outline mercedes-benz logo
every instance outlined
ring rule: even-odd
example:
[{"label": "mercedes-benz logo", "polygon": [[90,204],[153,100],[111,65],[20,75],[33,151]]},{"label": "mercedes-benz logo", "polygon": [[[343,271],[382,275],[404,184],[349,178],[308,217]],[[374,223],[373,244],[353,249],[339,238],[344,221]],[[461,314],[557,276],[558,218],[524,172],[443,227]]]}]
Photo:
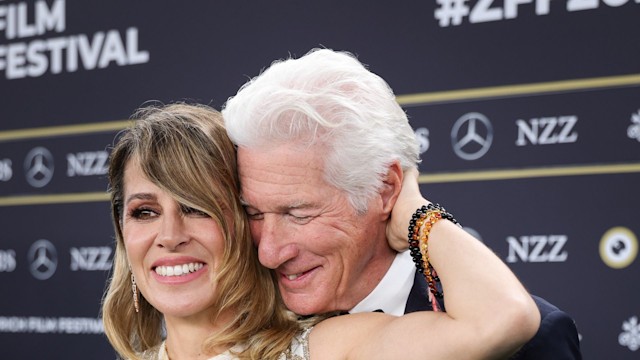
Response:
[{"label": "mercedes-benz logo", "polygon": [[49,183],[53,175],[54,169],[54,162],[53,157],[50,151],[43,147],[36,147],[29,152],[25,158],[24,165],[26,181],[33,187],[39,188],[43,187]]},{"label": "mercedes-benz logo", "polygon": [[28,252],[28,260],[30,264],[30,269],[31,273],[36,279],[43,280],[49,279],[55,272],[57,267],[57,254],[56,249],[50,241],[42,239],[33,243]]},{"label": "mercedes-benz logo", "polygon": [[492,143],[493,135],[493,130],[490,121],[482,114],[476,112],[472,112],[464,115],[455,122],[451,132],[451,139],[453,148],[456,154],[461,158],[465,160],[475,160],[483,156],[489,149]]}]

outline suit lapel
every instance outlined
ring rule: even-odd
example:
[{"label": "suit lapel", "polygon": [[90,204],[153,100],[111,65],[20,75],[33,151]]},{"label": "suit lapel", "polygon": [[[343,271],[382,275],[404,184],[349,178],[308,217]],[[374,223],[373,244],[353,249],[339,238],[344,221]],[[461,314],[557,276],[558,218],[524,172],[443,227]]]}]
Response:
[{"label": "suit lapel", "polygon": [[409,295],[405,309],[405,314],[413,312],[420,311],[432,310],[428,298],[427,292],[428,288],[426,280],[422,274],[416,271],[413,285]]}]

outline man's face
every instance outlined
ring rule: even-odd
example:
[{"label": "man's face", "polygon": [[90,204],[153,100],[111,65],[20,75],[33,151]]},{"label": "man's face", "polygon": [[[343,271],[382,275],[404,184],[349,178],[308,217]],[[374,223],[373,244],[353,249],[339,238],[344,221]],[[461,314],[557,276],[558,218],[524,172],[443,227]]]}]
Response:
[{"label": "man's face", "polygon": [[385,232],[385,221],[380,198],[375,196],[369,203],[369,209],[366,214],[358,215],[350,204],[345,193],[326,182],[323,175],[325,150],[320,147],[303,148],[292,145],[284,145],[266,151],[243,148],[238,149],[238,161],[243,200],[249,215],[253,239],[258,248],[260,262],[265,266],[275,270],[280,290],[287,307],[299,314],[312,314],[338,310],[349,310],[370,293],[389,267],[394,255],[386,243]]}]

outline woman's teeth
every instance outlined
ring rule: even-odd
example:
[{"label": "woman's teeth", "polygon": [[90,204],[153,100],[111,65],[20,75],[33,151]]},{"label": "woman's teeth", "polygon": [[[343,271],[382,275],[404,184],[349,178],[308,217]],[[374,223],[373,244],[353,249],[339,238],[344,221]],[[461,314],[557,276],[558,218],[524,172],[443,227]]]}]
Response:
[{"label": "woman's teeth", "polygon": [[156,273],[161,276],[179,276],[194,272],[202,268],[205,265],[202,263],[189,263],[187,264],[171,266],[158,266],[154,269]]}]

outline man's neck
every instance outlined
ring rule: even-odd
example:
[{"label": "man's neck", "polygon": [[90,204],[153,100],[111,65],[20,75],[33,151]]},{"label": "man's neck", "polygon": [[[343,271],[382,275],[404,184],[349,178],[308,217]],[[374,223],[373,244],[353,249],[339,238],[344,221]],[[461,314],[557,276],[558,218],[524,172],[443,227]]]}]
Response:
[{"label": "man's neck", "polygon": [[351,313],[366,312],[374,311],[380,309],[386,313],[398,316],[403,315],[408,297],[412,287],[415,276],[415,268],[409,253],[406,251],[396,255],[387,271],[375,287],[366,297],[350,310]]}]

